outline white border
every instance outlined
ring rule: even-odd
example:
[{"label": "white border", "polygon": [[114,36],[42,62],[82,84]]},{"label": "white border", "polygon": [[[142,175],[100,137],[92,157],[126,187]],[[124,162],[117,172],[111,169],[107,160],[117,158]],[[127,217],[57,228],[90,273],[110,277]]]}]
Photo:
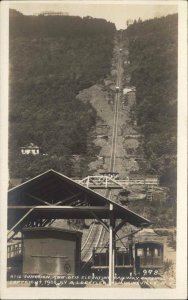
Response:
[{"label": "white border", "polygon": [[[187,5],[186,1],[98,1],[63,1],[65,3],[82,3],[125,4],[142,4],[179,5],[179,53],[178,60],[179,64],[178,75],[179,79],[178,84],[178,178],[177,221],[178,219],[177,228],[177,282],[176,289],[157,289],[153,290],[149,289],[121,288],[37,288],[7,288],[6,285],[6,224],[7,220],[6,213],[6,198],[8,175],[8,116],[8,25],[8,11],[9,1],[1,2],[1,104],[0,108],[1,118],[0,124],[1,136],[0,142],[1,152],[1,182],[2,186],[1,195],[1,270],[1,299],[85,299],[186,299],[187,277],[187,237],[186,233],[187,229],[187,205],[186,201],[187,175],[187,134],[186,136],[187,128],[187,38]],[[61,1],[45,1],[47,2],[60,3]],[[35,3],[41,1],[30,1],[30,3]]]},{"label": "white border", "polygon": [[[0,67],[0,96],[1,94],[0,101],[0,183],[1,187],[0,200],[0,242],[1,247],[0,252],[1,257],[0,264],[1,262],[0,275],[0,286],[2,286],[6,279],[6,246],[4,248],[3,245],[6,245],[6,229],[7,219],[6,212],[7,200],[8,178],[8,116],[8,46],[9,40],[8,29],[8,8],[7,10],[8,3],[3,3],[0,7],[0,25],[1,23],[0,32],[0,47],[1,51],[0,62],[1,62]],[[1,293],[0,295],[2,299],[2,287],[0,291]]]}]

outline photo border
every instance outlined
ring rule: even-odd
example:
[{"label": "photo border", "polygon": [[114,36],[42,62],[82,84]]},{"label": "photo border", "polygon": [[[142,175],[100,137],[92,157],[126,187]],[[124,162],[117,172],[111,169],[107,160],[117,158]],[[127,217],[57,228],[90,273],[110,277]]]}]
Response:
[{"label": "photo border", "polygon": [[[187,1],[110,1],[29,1],[31,3],[49,2],[58,3],[93,3],[97,4],[104,3],[126,4],[171,5],[178,5],[178,103],[178,154],[177,159],[178,165],[177,172],[178,176],[177,183],[177,249],[176,272],[176,289],[155,289],[117,288],[34,288],[7,287],[6,274],[6,246],[7,240],[6,236],[7,228],[7,201],[8,179],[8,85],[8,69],[9,65],[8,56],[9,45],[8,24],[9,16],[8,18],[9,1],[5,1],[1,2],[1,79],[1,92],[0,115],[1,113],[0,128],[1,133],[0,140],[1,165],[0,176],[1,184],[2,188],[1,193],[1,212],[0,210],[1,221],[1,299],[95,299],[186,299],[187,293]],[[28,1],[14,1],[15,3],[24,2]]]}]

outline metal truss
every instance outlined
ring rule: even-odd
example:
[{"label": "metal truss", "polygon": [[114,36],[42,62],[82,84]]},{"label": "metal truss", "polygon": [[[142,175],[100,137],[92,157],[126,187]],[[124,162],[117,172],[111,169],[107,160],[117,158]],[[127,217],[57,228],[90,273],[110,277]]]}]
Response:
[{"label": "metal truss", "polygon": [[119,181],[117,173],[114,177],[113,173],[112,176],[106,176],[102,175],[96,176],[88,176],[81,180],[76,180],[76,182],[88,188],[93,189],[124,189],[131,185],[142,185],[153,186],[157,186],[159,185],[159,181],[157,177],[155,178],[135,179],[130,179],[120,180]]},{"label": "metal truss", "polygon": [[100,175],[98,176],[88,176],[85,178],[81,180],[77,180],[76,182],[82,185],[83,185],[88,188],[95,189],[109,189],[107,188],[114,189],[121,189],[125,187],[117,181],[119,180],[113,179],[113,177]]}]

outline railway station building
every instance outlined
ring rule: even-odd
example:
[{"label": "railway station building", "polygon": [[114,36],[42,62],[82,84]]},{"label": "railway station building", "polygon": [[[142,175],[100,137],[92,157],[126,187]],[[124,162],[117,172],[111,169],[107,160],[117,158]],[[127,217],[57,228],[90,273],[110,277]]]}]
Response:
[{"label": "railway station building", "polygon": [[[20,261],[22,273],[58,274],[77,274],[80,267],[81,259],[81,238],[82,234],[78,231],[68,231],[63,228],[60,229],[52,227],[54,220],[84,219],[96,220],[104,227],[108,234],[109,272],[109,284],[113,283],[114,279],[115,255],[115,238],[118,231],[128,223],[139,228],[146,227],[152,223],[148,220],[116,202],[69,178],[64,175],[53,170],[49,170],[37,176],[32,179],[13,188],[8,191],[8,266],[14,265],[15,260]],[[15,239],[19,245],[15,246]],[[55,264],[55,267],[49,267]]]}]

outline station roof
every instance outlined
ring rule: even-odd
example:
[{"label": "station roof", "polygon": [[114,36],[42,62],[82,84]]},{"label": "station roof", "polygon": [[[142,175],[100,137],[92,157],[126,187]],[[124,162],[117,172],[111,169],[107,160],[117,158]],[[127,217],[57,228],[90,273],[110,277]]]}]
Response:
[{"label": "station roof", "polygon": [[25,233],[30,232],[59,232],[63,234],[63,233],[67,234],[66,233],[70,235],[80,236],[84,233],[81,231],[77,230],[73,230],[67,229],[56,227],[31,227],[27,228],[27,227],[23,229],[24,234]]},{"label": "station roof", "polygon": [[18,186],[13,188],[8,191],[8,228],[11,228],[28,213],[27,218],[32,219],[87,219],[94,219],[97,217],[103,219],[108,219],[110,214],[110,207],[113,207],[114,217],[117,219],[126,219],[128,223],[138,227],[151,225],[149,220],[135,213],[127,208],[96,192],[78,183],[64,175],[51,169]]}]

